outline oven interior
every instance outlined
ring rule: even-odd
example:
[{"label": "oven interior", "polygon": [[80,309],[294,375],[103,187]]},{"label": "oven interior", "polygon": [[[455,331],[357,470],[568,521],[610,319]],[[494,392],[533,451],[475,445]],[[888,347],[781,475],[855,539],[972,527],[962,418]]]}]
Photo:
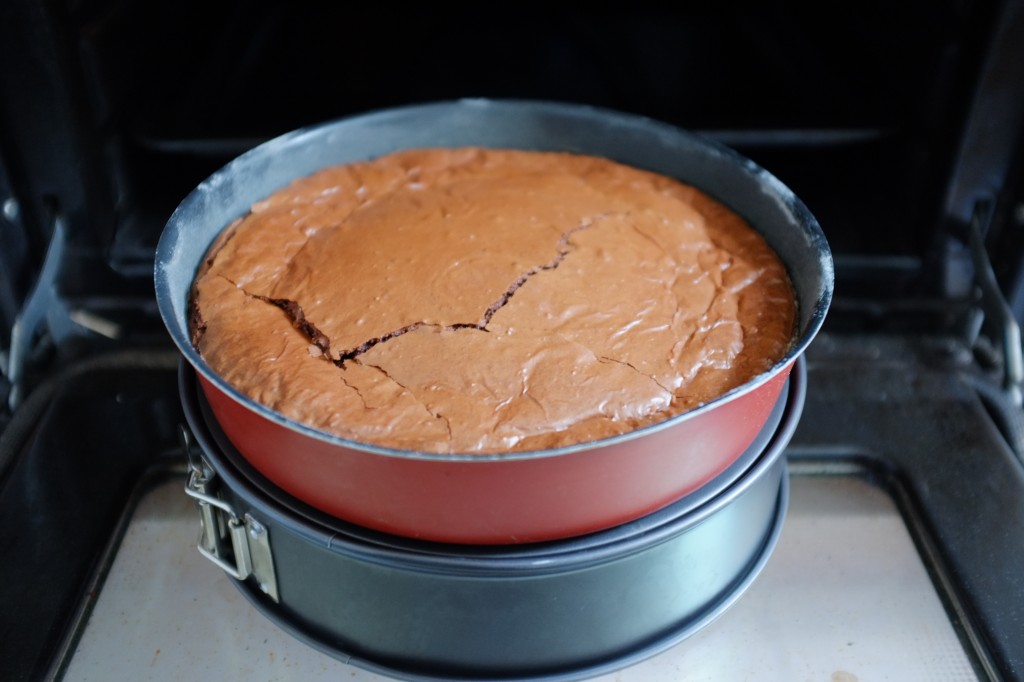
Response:
[{"label": "oven interior", "polygon": [[751,158],[793,189],[820,221],[836,259],[835,298],[823,331],[807,354],[808,400],[788,457],[803,472],[855,471],[896,499],[979,679],[1024,679],[1024,423],[1019,325],[1024,315],[1024,1],[868,3],[843,8],[807,2],[603,6],[389,7],[337,3],[9,1],[0,10],[0,512],[2,519],[0,647],[7,679],[58,678],[103,576],[104,553],[141,478],[155,466],[182,464],[176,354],[157,313],[152,282],[154,248],[170,211],[205,177],[253,145],[295,128],[391,106],[468,97],[567,101],[639,114],[709,136]]}]

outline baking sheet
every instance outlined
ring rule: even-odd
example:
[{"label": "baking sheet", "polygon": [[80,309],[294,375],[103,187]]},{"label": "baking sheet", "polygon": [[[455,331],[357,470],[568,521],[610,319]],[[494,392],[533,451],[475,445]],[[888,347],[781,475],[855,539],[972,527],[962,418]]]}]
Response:
[{"label": "baking sheet", "polygon": [[[842,682],[877,680],[965,681],[979,678],[900,513],[889,495],[862,477],[851,475],[806,475],[793,473],[790,505],[779,544],[760,577],[732,608],[701,632],[673,648],[633,666],[594,679],[598,682],[657,682],[683,680],[803,680]],[[63,680],[132,680],[175,681],[186,679],[309,681],[342,679],[363,682],[389,680],[316,652],[273,625],[249,603],[226,576],[195,551],[199,515],[183,491],[184,479],[174,475],[151,489],[134,510],[76,646],[71,650]]]}]

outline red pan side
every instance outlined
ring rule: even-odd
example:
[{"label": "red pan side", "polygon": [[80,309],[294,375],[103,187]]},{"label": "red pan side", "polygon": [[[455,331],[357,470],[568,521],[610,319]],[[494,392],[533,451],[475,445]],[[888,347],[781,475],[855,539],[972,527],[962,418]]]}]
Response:
[{"label": "red pan side", "polygon": [[270,481],[299,500],[338,518],[383,532],[431,541],[473,544],[504,544],[561,539],[608,528],[649,514],[705,484],[732,464],[756,438],[780,395],[792,363],[759,386],[671,424],[584,449],[525,457],[444,459],[436,456],[393,456],[318,439],[269,420],[229,396],[200,375],[200,385],[222,430],[243,456]]}]

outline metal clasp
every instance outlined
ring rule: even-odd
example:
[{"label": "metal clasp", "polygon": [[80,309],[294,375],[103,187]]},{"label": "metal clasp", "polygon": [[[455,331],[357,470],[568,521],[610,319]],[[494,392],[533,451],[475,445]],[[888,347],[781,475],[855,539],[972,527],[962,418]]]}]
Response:
[{"label": "metal clasp", "polygon": [[200,534],[197,548],[200,553],[235,579],[243,581],[253,576],[261,590],[273,600],[279,603],[279,598],[268,529],[248,512],[241,517],[230,504],[217,495],[216,473],[203,457],[195,455],[191,447],[191,435],[183,428],[183,435],[189,458],[190,473],[184,491],[197,501],[200,514]]}]

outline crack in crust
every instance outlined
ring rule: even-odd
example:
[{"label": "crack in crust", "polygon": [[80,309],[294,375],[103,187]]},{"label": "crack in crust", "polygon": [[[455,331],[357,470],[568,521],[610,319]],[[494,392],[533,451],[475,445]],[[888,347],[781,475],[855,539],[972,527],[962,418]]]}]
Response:
[{"label": "crack in crust", "polygon": [[338,366],[344,368],[346,362],[354,359],[379,344],[423,327],[433,327],[445,330],[456,328],[471,327],[476,325],[445,326],[427,323],[421,321],[411,324],[378,337],[371,338],[358,346],[340,353],[338,358],[331,361]]},{"label": "crack in crust", "polygon": [[671,388],[667,387],[655,376],[642,371],[631,363],[605,355],[597,355],[599,362],[606,363],[610,363],[627,367],[639,375],[649,379],[665,392],[669,394],[674,394]]},{"label": "crack in crust", "polygon": [[[513,295],[533,277],[539,273],[557,268],[572,251],[570,238],[577,232],[589,228],[610,214],[604,213],[589,221],[583,222],[564,232],[557,243],[555,257],[546,263],[533,267],[518,277],[497,300],[486,309],[479,322],[473,323],[462,322],[445,325],[421,321],[410,324],[377,337],[372,338],[355,347],[339,352],[337,359],[331,360],[338,366],[344,368],[346,362],[350,361],[365,353],[377,345],[424,327],[431,327],[446,331],[456,331],[462,329],[473,329],[489,333],[487,326],[495,314],[508,304]],[[323,348],[325,355],[328,349]]]},{"label": "crack in crust", "polygon": [[[573,250],[572,235],[589,228],[612,214],[602,213],[563,232],[555,247],[556,255],[549,261],[529,269],[519,276],[503,293],[499,298],[486,309],[479,322],[444,324],[419,321],[367,340],[357,346],[340,352],[336,358],[330,354],[330,338],[306,318],[300,303],[291,299],[270,297],[249,292],[242,287],[238,287],[251,298],[268,303],[282,310],[296,328],[319,350],[322,359],[344,370],[347,362],[354,361],[377,345],[422,328],[432,328],[442,331],[454,331],[469,329],[490,333],[487,326],[493,318],[531,278],[542,272],[556,269]],[[648,378],[665,391],[673,392],[655,377],[642,372],[630,363],[604,355],[595,354],[601,362],[623,365]],[[193,307],[196,322],[193,340],[197,343],[205,329],[196,300]],[[367,367],[373,367],[394,381],[385,369],[377,365],[364,363]],[[447,421],[444,416],[426,409],[435,418]],[[360,399],[365,400],[360,393]]]},{"label": "crack in crust", "polygon": [[[286,298],[278,298],[252,293],[225,277],[230,282],[251,298],[270,304],[282,310],[291,321],[293,326],[320,350],[322,358],[343,369],[348,361],[352,361],[377,345],[424,327],[430,327],[446,331],[469,329],[488,332],[487,326],[497,312],[506,306],[517,291],[533,277],[542,272],[556,269],[572,251],[571,237],[576,233],[589,228],[599,221],[608,217],[610,213],[604,213],[564,231],[556,245],[556,255],[549,261],[528,270],[518,277],[497,300],[485,310],[479,322],[472,323],[462,322],[444,325],[419,321],[370,339],[352,348],[339,352],[335,359],[330,352],[330,339],[307,318],[301,306],[297,301]],[[194,297],[192,307],[193,323],[193,344],[197,347],[207,326],[199,314],[198,297]]]},{"label": "crack in crust", "polygon": [[[429,406],[421,400],[416,401],[430,417],[438,420],[444,425],[448,435],[448,440],[451,441],[453,437],[451,422],[444,414],[431,410]],[[415,397],[415,393],[399,381],[384,368],[376,364],[364,363],[357,361],[356,362],[365,367],[371,368],[379,372],[388,380],[410,395]]]},{"label": "crack in crust", "polygon": [[293,326],[305,335],[313,345],[317,346],[324,355],[329,354],[330,346],[329,338],[324,334],[312,323],[306,318],[300,305],[295,301],[283,298],[273,298],[265,296],[248,294],[254,298],[271,304],[281,309],[292,321]]},{"label": "crack in crust", "polygon": [[603,213],[589,221],[583,222],[564,232],[556,246],[557,255],[550,261],[532,268],[524,273],[508,287],[502,296],[486,310],[482,318],[482,322],[475,326],[484,331],[486,326],[500,309],[507,305],[512,296],[531,278],[544,271],[555,270],[572,251],[570,241],[572,236],[576,233],[589,228],[599,221],[608,217],[609,213]]}]

